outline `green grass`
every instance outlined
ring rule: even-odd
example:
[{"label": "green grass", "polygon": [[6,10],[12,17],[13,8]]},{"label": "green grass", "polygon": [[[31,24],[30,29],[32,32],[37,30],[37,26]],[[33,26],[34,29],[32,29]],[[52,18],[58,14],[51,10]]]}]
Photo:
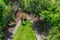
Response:
[{"label": "green grass", "polygon": [[23,23],[26,25],[20,25],[16,33],[13,38],[13,40],[37,40],[35,34],[34,30],[32,29],[31,22],[28,20]]}]

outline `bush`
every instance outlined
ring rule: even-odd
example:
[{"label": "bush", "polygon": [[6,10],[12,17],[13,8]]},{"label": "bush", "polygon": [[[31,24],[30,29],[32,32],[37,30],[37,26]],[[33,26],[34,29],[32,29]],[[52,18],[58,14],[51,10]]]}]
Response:
[{"label": "bush", "polygon": [[37,14],[43,10],[47,10],[47,7],[49,7],[48,1],[49,2],[48,0],[44,1],[46,0],[27,0],[29,1],[25,0],[20,0],[20,4],[22,8],[24,11]]},{"label": "bush", "polygon": [[5,36],[3,32],[1,30],[0,32],[0,39],[2,40]]},{"label": "bush", "polygon": [[11,0],[3,0],[6,5],[8,5],[10,1]]},{"label": "bush", "polygon": [[50,30],[49,31],[48,36],[48,40],[60,40],[60,30],[59,32],[58,27],[55,27]]},{"label": "bush", "polygon": [[3,27],[5,23],[4,20],[5,22],[4,17],[4,13],[5,7],[4,6],[4,2],[0,2],[0,30],[2,25]]},{"label": "bush", "polygon": [[[49,22],[49,23],[51,23],[52,25],[54,25],[54,26],[60,26],[60,18],[59,17],[60,17],[60,10],[59,10],[60,8],[57,6],[57,7],[53,6],[54,8],[51,9],[47,11],[42,11],[41,14],[40,14],[43,19],[45,20],[45,22],[47,22],[47,23]],[[54,9],[54,10],[53,9]],[[53,11],[52,11],[53,10]]]},{"label": "bush", "polygon": [[15,17],[13,12],[10,18],[10,21],[13,21],[14,23]]},{"label": "bush", "polygon": [[[9,16],[11,11],[11,7],[6,6],[4,7],[5,6],[1,4],[0,7],[1,8],[0,15],[0,19],[1,17],[0,22],[0,27],[1,25],[0,30],[2,26],[2,29],[6,24],[7,17]],[[8,10],[8,8],[9,8],[9,9]]]},{"label": "bush", "polygon": [[1,31],[6,24],[7,19],[6,21],[6,19],[9,14],[10,14],[11,8],[5,5],[4,1],[2,0],[0,0],[0,39],[2,40],[4,36],[4,33]]},{"label": "bush", "polygon": [[7,18],[9,15],[12,9],[11,6],[7,5],[7,7],[3,0],[0,0],[0,40],[2,40],[5,36],[3,32],[1,31],[6,25]]}]

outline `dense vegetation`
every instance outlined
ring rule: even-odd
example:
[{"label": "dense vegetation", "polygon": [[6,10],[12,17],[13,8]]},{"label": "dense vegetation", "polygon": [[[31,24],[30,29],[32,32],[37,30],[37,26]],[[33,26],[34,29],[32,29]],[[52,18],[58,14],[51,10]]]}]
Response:
[{"label": "dense vegetation", "polygon": [[6,5],[3,0],[0,0],[0,38],[5,37],[3,35],[5,34],[1,31],[6,25],[7,19],[10,14],[10,13],[12,9],[10,5]]},{"label": "dense vegetation", "polygon": [[0,29],[1,31],[1,27],[5,26],[6,24],[5,25],[6,21],[6,20],[12,9],[10,5],[7,5],[7,7],[3,1],[1,2],[0,3],[0,19],[1,17],[0,22]]},{"label": "dense vegetation", "polygon": [[30,20],[25,21],[23,23],[24,25],[21,24],[18,29],[12,40],[37,40],[35,34],[34,30],[32,28]]},{"label": "dense vegetation", "polygon": [[46,24],[50,23],[52,27],[53,28],[49,29],[47,37],[48,37],[48,40],[60,40],[60,8],[59,3],[60,5],[59,0],[21,0],[20,2],[21,4],[21,9],[22,7],[23,11],[28,12],[35,14],[40,15],[46,23]]},{"label": "dense vegetation", "polygon": [[8,5],[10,2],[10,0],[3,0],[6,5]]},{"label": "dense vegetation", "polygon": [[[48,26],[48,31],[47,31],[47,38],[48,38],[48,40],[60,40],[60,0],[20,0],[20,6],[24,12],[25,11],[26,12],[32,13],[37,16],[40,15],[41,17],[45,22],[48,25],[49,23],[51,26],[50,27]],[[6,25],[7,19],[10,14],[12,10],[12,6],[10,5],[10,0],[0,0],[0,40],[1,40],[1,38],[3,38],[4,37],[4,33],[1,31],[5,26]],[[28,22],[29,24],[26,24],[25,26],[24,25],[21,25],[21,27],[20,26],[17,32],[16,35],[15,34],[16,38],[14,38],[13,40],[17,40],[17,39],[20,40],[20,39],[23,40],[24,37],[26,40],[29,40],[32,39],[32,40],[36,40],[36,38],[34,33],[30,26],[32,25]],[[12,21],[14,20],[14,17],[13,17],[14,15],[10,16],[11,18],[10,19],[12,19]],[[23,37],[23,38],[18,38],[17,35],[20,37],[20,36]],[[26,33],[26,34],[23,34],[23,33]],[[13,22],[12,22],[13,25]],[[28,29],[30,29],[28,30]],[[21,30],[23,30],[21,31]],[[28,31],[26,32],[26,31]],[[20,33],[22,33],[20,34]],[[11,24],[10,24],[11,25]],[[23,26],[23,27],[22,27]],[[32,33],[32,34],[31,33]],[[21,35],[22,34],[22,35]],[[30,35],[31,34],[31,35]],[[25,36],[24,35],[25,35]],[[33,36],[32,36],[33,35]],[[31,37],[31,38],[30,38]]]}]

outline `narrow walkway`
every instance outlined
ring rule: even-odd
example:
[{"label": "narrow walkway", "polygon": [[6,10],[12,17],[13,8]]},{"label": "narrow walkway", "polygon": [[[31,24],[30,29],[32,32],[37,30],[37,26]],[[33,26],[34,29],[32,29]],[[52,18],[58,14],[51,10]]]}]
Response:
[{"label": "narrow walkway", "polygon": [[16,32],[21,23],[21,20],[19,20],[12,33],[13,35],[12,34],[10,39],[9,37],[8,40],[12,40],[11,39]]},{"label": "narrow walkway", "polygon": [[15,26],[13,31],[10,33],[14,34],[10,36],[12,37],[7,39],[10,40],[11,40],[16,32],[21,23],[20,16],[19,18],[20,14],[19,16],[20,12],[17,12],[16,17],[16,21],[15,19],[16,26]]},{"label": "narrow walkway", "polygon": [[21,23],[21,21],[20,19],[15,27],[14,31],[13,29],[13,34],[15,34],[17,30]]}]

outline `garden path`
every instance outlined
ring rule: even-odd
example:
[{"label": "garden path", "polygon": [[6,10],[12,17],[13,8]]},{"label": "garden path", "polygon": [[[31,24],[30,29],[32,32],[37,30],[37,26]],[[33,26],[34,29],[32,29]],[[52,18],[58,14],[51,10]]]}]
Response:
[{"label": "garden path", "polygon": [[[5,32],[11,32],[9,33],[11,34],[8,33],[7,38],[6,40],[11,40],[13,36],[16,32],[18,28],[21,23],[21,21],[18,17],[17,19],[19,19],[15,27],[11,28],[10,28]],[[34,29],[37,39],[38,40],[43,40],[42,37],[45,37],[43,35],[39,34],[39,33],[36,28],[37,26],[35,28],[35,24],[33,28]],[[30,18],[32,25],[34,20],[31,20],[35,18],[34,16],[36,16],[32,14],[28,14],[24,12],[21,13],[27,14],[26,15],[29,20]],[[17,12],[20,13],[22,12]]]}]

